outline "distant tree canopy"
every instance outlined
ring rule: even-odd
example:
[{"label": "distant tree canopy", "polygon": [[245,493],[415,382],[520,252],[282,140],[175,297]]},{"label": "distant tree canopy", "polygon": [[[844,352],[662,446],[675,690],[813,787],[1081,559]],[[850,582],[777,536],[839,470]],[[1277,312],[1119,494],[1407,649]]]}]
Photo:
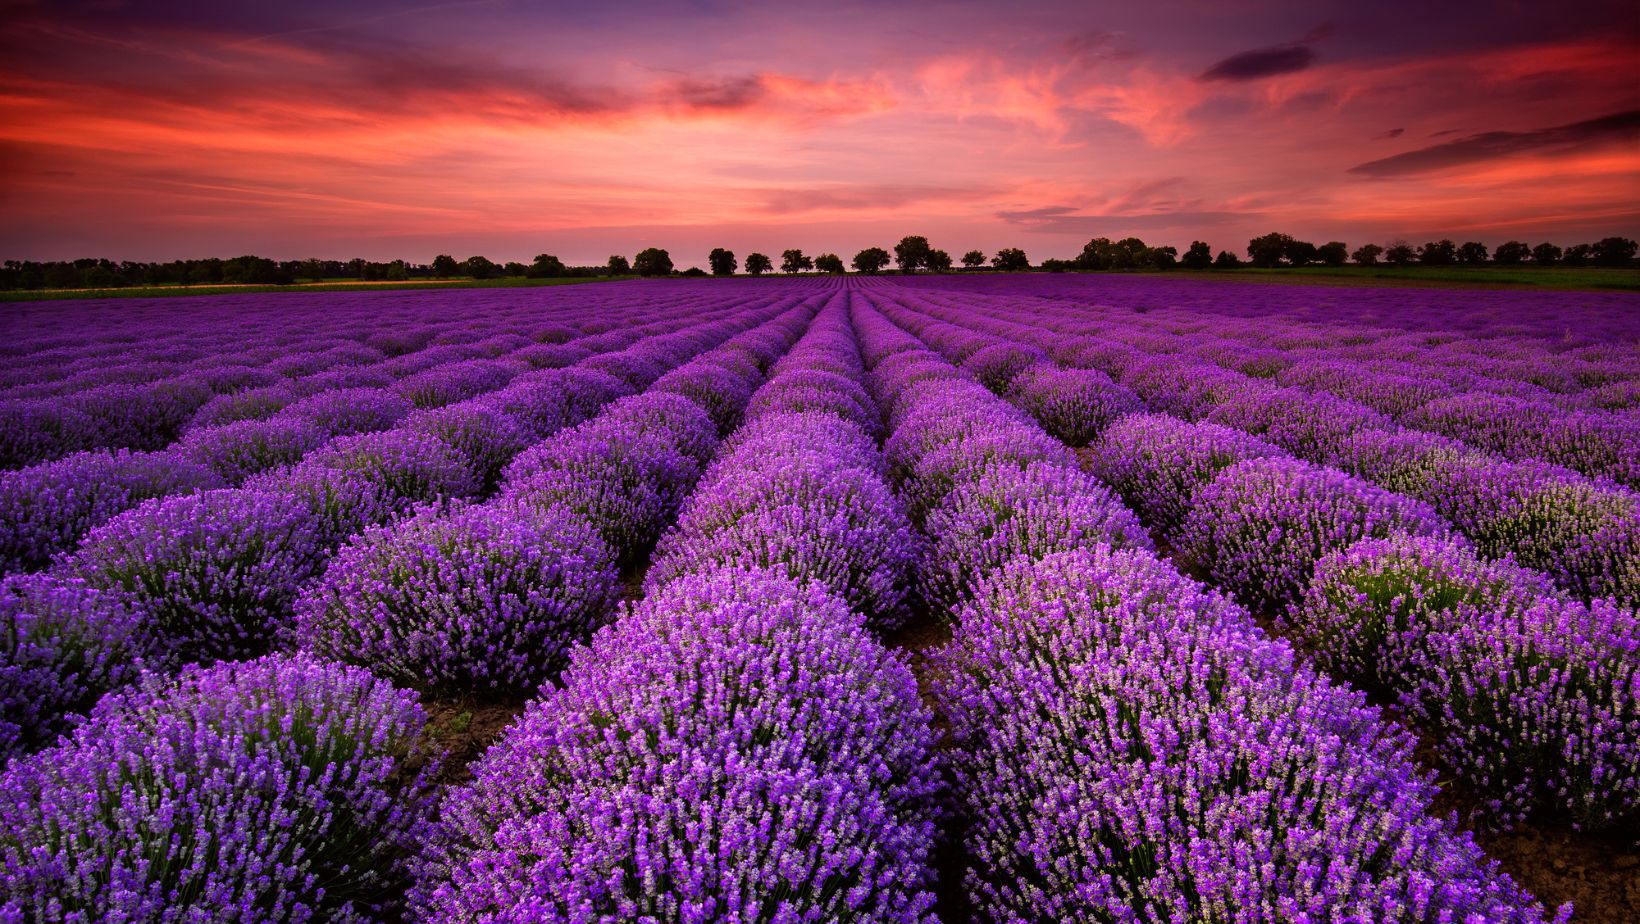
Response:
[{"label": "distant tree canopy", "polygon": [[1544,266],[1552,266],[1560,261],[1562,254],[1562,249],[1554,244],[1545,242],[1533,247],[1531,251],[1531,256],[1534,263]]},{"label": "distant tree canopy", "polygon": [[1238,255],[1227,250],[1221,250],[1216,256],[1213,262],[1214,268],[1234,268],[1241,265],[1241,261]]},{"label": "distant tree canopy", "polygon": [[747,272],[755,276],[770,271],[773,267],[772,260],[765,254],[754,252],[747,255],[745,262],[745,268]]},{"label": "distant tree canopy", "polygon": [[431,265],[434,276],[444,278],[455,276],[460,270],[460,266],[451,255],[441,254],[434,258]]},{"label": "distant tree canopy", "polygon": [[564,276],[567,272],[567,268],[561,260],[553,255],[543,253],[536,256],[532,264],[525,271],[525,275],[532,278],[550,278]]},{"label": "distant tree canopy", "polygon": [[852,258],[852,264],[857,272],[868,274],[874,274],[879,272],[889,264],[891,258],[888,252],[879,247],[870,247],[860,251]]},{"label": "distant tree canopy", "polygon": [[[992,267],[997,270],[1005,272],[1016,272],[1028,270],[1030,266],[1028,256],[1021,248],[1005,248],[997,251],[991,260]],[[963,263],[968,266],[968,255],[964,256]]]},{"label": "distant tree canopy", "polygon": [[1570,246],[1563,251],[1562,260],[1563,264],[1567,266],[1579,267],[1588,265],[1595,254],[1595,245],[1585,243]]},{"label": "distant tree canopy", "polygon": [[1436,266],[1453,265],[1457,260],[1457,245],[1450,239],[1425,243],[1418,249],[1418,262],[1423,265]]},{"label": "distant tree canopy", "polygon": [[952,268],[953,260],[949,253],[940,249],[931,249],[924,258],[924,265],[932,272],[947,272]]},{"label": "distant tree canopy", "polygon": [[1640,244],[1633,240],[1620,237],[1607,237],[1593,245],[1593,261],[1596,265],[1614,267],[1626,266],[1631,264],[1640,250]]},{"label": "distant tree canopy", "polygon": [[1484,243],[1471,241],[1464,243],[1457,248],[1456,257],[1459,262],[1468,265],[1477,265],[1487,263],[1488,255],[1488,250]]},{"label": "distant tree canopy", "polygon": [[1524,261],[1531,251],[1527,244],[1519,241],[1509,241],[1497,246],[1493,254],[1493,261],[1498,264],[1505,265],[1515,265]]},{"label": "distant tree canopy", "polygon": [[479,280],[493,278],[502,275],[502,268],[484,256],[476,255],[468,258],[461,264],[462,272],[471,278]]},{"label": "distant tree canopy", "polygon": [[638,275],[649,277],[670,275],[673,270],[673,263],[667,251],[660,248],[651,247],[641,251],[635,256],[632,268]]},{"label": "distant tree canopy", "polygon": [[1386,263],[1396,266],[1404,266],[1412,263],[1416,255],[1411,245],[1403,241],[1391,243],[1383,252],[1383,257]]},{"label": "distant tree canopy", "polygon": [[833,274],[842,274],[846,272],[846,268],[841,258],[836,253],[823,253],[814,258],[815,268],[821,272]]},{"label": "distant tree canopy", "polygon": [[1319,261],[1328,266],[1342,266],[1347,262],[1349,255],[1348,246],[1342,241],[1329,241],[1316,248],[1316,256]]},{"label": "distant tree canopy", "polygon": [[984,265],[986,259],[982,251],[976,250],[970,250],[961,256],[961,262],[965,268],[972,269],[976,269]]},{"label": "distant tree canopy", "polygon": [[1289,250],[1290,246],[1296,242],[1290,235],[1274,232],[1249,240],[1247,252],[1254,267],[1269,268],[1279,266]]},{"label": "distant tree canopy", "polygon": [[626,275],[631,273],[632,269],[626,257],[619,255],[611,255],[606,264],[608,273],[613,276]]},{"label": "distant tree canopy", "polygon": [[813,260],[804,254],[802,249],[793,249],[783,250],[781,268],[783,273],[797,273],[812,270],[814,265]]},{"label": "distant tree canopy", "polygon": [[737,259],[733,252],[720,247],[712,250],[709,255],[709,264],[713,275],[722,276],[729,276],[735,274],[737,267]]},{"label": "distant tree canopy", "polygon": [[904,237],[893,247],[895,263],[903,273],[912,273],[926,265],[931,248],[926,237],[918,235]]},{"label": "distant tree canopy", "polygon": [[1385,248],[1375,243],[1366,243],[1351,254],[1351,258],[1356,264],[1367,266],[1376,265]]},{"label": "distant tree canopy", "polygon": [[1206,269],[1212,264],[1213,254],[1210,246],[1202,241],[1193,241],[1189,248],[1180,260],[1181,264],[1188,269]]},{"label": "distant tree canopy", "polygon": [[1089,241],[1074,262],[1080,269],[1107,270],[1121,270],[1148,267],[1165,268],[1176,263],[1177,252],[1175,248],[1151,248],[1140,239],[1131,236],[1115,242],[1100,236]]}]

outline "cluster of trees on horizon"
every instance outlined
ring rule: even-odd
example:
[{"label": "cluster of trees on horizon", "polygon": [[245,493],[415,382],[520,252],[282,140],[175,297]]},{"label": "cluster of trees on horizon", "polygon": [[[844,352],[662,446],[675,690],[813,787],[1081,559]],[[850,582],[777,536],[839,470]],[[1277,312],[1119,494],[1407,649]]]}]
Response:
[{"label": "cluster of trees on horizon", "polygon": [[[257,256],[148,262],[83,259],[68,261],[6,261],[0,267],[0,289],[12,290],[211,285],[288,285],[300,280],[406,281],[424,279],[564,278],[569,277],[709,275],[698,267],[678,272],[667,250],[651,246],[630,259],[614,254],[601,266],[568,266],[553,254],[538,254],[531,263],[497,263],[481,255],[461,261],[443,253],[428,263],[320,260],[277,261]],[[1037,268],[1048,272],[1216,269],[1328,266],[1450,266],[1454,265],[1631,267],[1640,248],[1634,240],[1616,236],[1563,248],[1552,243],[1505,242],[1490,250],[1481,242],[1430,241],[1416,247],[1404,241],[1366,244],[1352,250],[1342,241],[1313,244],[1276,231],[1248,241],[1246,262],[1234,253],[1195,240],[1182,256],[1174,246],[1150,246],[1138,238],[1093,238],[1074,259],[1045,259]],[[952,271],[956,262],[948,252],[932,247],[923,235],[904,236],[891,250],[871,246],[856,253],[848,265],[834,252],[810,256],[796,248],[782,251],[778,270],[787,274],[812,272],[877,274],[893,263],[903,273]],[[988,258],[978,249],[961,255],[962,271],[1020,272],[1034,269],[1023,249],[1005,247]],[[743,268],[735,253],[720,246],[707,255],[711,276],[734,276]],[[743,272],[755,276],[775,271],[774,259],[754,251],[745,256]]]}]

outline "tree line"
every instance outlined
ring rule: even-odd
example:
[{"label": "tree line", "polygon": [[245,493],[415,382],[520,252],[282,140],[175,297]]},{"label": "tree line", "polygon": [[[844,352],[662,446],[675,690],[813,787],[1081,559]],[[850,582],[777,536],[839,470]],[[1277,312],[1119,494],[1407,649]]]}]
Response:
[{"label": "tree line", "polygon": [[[83,259],[68,261],[6,261],[0,268],[0,289],[118,288],[135,286],[247,285],[289,285],[301,280],[404,281],[426,279],[560,278],[565,277],[709,275],[698,267],[678,272],[667,250],[653,247],[639,251],[631,260],[614,254],[601,266],[569,266],[553,254],[538,254],[530,264],[513,261],[497,263],[479,254],[460,261],[443,253],[428,263],[320,260],[277,261],[257,256],[148,262]],[[1150,246],[1137,237],[1091,239],[1073,259],[1044,259],[1039,268],[1046,271],[1209,269],[1323,266],[1400,266],[1501,265],[1633,267],[1640,244],[1618,236],[1564,247],[1549,243],[1504,242],[1491,249],[1481,242],[1430,241],[1416,247],[1404,241],[1365,244],[1352,250],[1341,240],[1316,244],[1274,231],[1249,240],[1246,259],[1195,240],[1181,256],[1174,246]],[[892,263],[903,273],[951,271],[956,263],[948,252],[931,246],[926,236],[909,235],[889,249],[873,246],[858,251],[847,265],[837,253],[810,256],[795,248],[782,251],[778,266],[782,273],[881,273]],[[741,262],[733,252],[719,246],[707,255],[711,276],[732,276],[743,270],[754,277],[775,271],[776,264],[769,255],[752,251]],[[1002,248],[988,258],[981,250],[969,250],[959,258],[964,271],[1018,272],[1033,269],[1023,248]]]}]

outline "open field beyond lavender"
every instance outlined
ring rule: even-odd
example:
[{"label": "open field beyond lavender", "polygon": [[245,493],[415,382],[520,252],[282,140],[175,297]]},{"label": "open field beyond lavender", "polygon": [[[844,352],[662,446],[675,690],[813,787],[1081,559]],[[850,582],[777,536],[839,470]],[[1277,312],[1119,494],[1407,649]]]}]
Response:
[{"label": "open field beyond lavender", "polygon": [[0,921],[1515,921],[1640,920],[1640,295],[1273,286],[1150,277],[1033,275],[624,282],[544,288],[308,293],[8,305],[0,327]]}]

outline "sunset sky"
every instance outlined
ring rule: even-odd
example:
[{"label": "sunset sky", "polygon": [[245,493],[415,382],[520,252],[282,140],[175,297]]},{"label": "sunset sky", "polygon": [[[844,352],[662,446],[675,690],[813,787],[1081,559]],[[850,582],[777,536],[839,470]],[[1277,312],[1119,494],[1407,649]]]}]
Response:
[{"label": "sunset sky", "polygon": [[668,248],[679,265],[703,264],[709,248],[853,252],[919,232],[952,253],[1019,245],[1034,259],[1074,255],[1090,236],[1135,236],[1184,248],[1194,239],[1241,252],[1250,236],[1276,229],[1314,240],[1586,240],[1614,234],[1640,238],[1640,10],[1634,2],[1496,3],[1147,0],[1141,3],[771,3],[281,2],[0,2],[0,258],[268,256],[430,260],[436,252],[524,260],[543,250],[580,264],[654,245]]}]

